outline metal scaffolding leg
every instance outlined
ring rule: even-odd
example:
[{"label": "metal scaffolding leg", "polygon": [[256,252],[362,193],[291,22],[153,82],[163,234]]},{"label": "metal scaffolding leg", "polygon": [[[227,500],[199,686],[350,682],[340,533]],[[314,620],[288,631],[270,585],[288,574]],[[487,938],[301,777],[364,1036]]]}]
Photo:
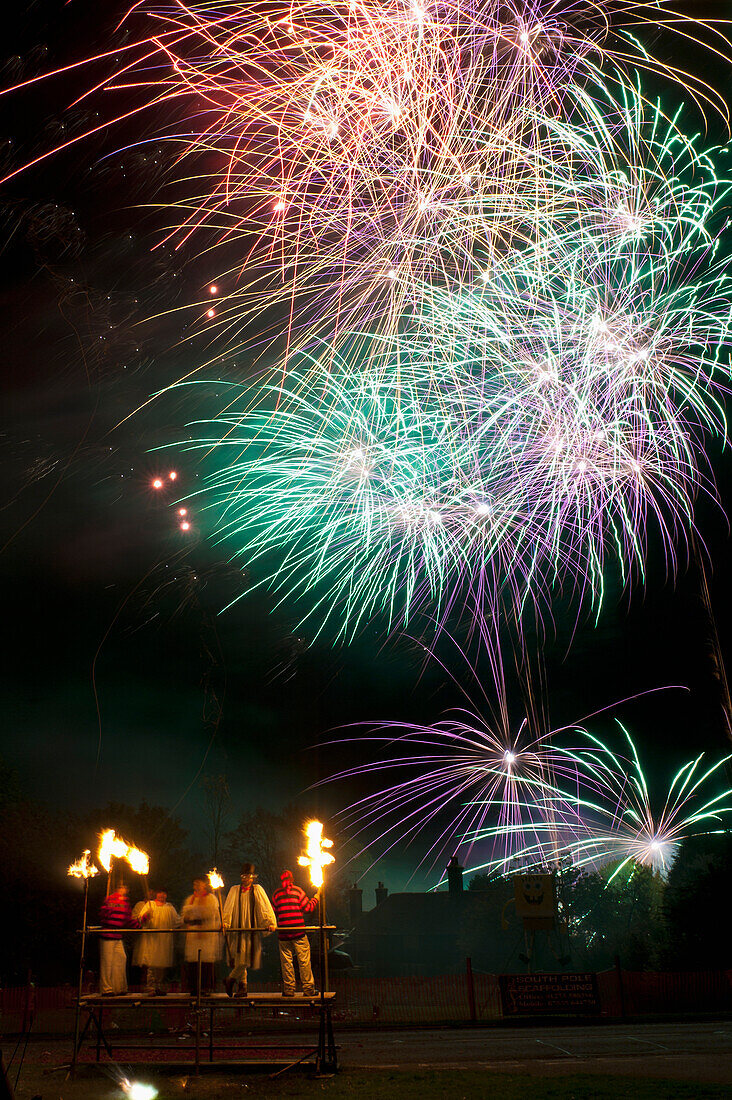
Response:
[{"label": "metal scaffolding leg", "polygon": [[337,1054],[334,1037],[330,1005],[321,1000],[320,1009],[319,1036],[316,1060],[316,1073],[337,1073]]},{"label": "metal scaffolding leg", "polygon": [[113,1058],[112,1048],[103,1031],[103,1010],[101,1006],[95,1008],[91,1006],[84,1006],[87,1013],[87,1019],[79,1034],[75,1035],[74,1046],[71,1063],[69,1069],[69,1075],[73,1078],[77,1065],[79,1052],[83,1045],[91,1025],[94,1024],[96,1031],[96,1052],[95,1059],[98,1063],[101,1059],[101,1049],[102,1043],[109,1057]]}]

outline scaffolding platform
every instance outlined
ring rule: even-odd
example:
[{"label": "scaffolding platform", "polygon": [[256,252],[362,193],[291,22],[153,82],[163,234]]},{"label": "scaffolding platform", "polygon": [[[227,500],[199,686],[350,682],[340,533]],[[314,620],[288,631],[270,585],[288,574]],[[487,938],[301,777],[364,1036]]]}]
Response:
[{"label": "scaffolding platform", "polygon": [[[79,997],[79,1012],[87,1016],[74,1047],[71,1066],[72,1075],[79,1063],[79,1054],[87,1040],[95,1043],[95,1063],[102,1063],[104,1054],[111,1060],[118,1060],[114,1050],[124,1051],[124,1062],[133,1061],[128,1055],[134,1051],[137,1064],[156,1062],[171,1065],[165,1053],[176,1054],[175,1064],[194,1065],[197,1073],[203,1065],[217,1064],[222,1068],[281,1067],[278,1072],[297,1066],[312,1067],[317,1073],[333,1073],[337,1071],[337,1050],[334,1039],[331,1010],[335,997],[335,992],[326,992],[307,997],[301,993],[286,998],[282,993],[250,993],[245,997],[230,997],[224,993],[194,995],[177,992],[160,995],[148,995],[137,992],[112,995],[89,994]],[[216,1011],[232,1009],[248,1013],[262,1009],[297,1011],[303,1015],[318,1017],[318,1037],[315,1045],[305,1037],[297,1042],[283,1036],[273,1043],[263,1042],[261,1035],[223,1036],[216,1043],[214,1035]],[[185,1009],[194,1014],[195,1020],[190,1043],[181,1043],[180,1039],[157,1042],[143,1038],[127,1039],[118,1034],[111,1035],[109,1025],[105,1026],[106,1009],[138,1010],[152,1007],[159,1009]],[[237,1059],[217,1060],[214,1055],[234,1051]],[[193,1056],[185,1061],[179,1057],[186,1051],[193,1051]]]},{"label": "scaffolding platform", "polygon": [[[200,998],[200,1006],[208,1008],[225,1007],[268,1007],[279,1008],[292,1005],[315,1007],[324,999],[326,1003],[331,1004],[337,995],[333,992],[318,993],[307,997],[299,991],[293,996],[285,996],[281,993],[265,992],[253,992],[244,997],[230,997],[225,993],[202,994]],[[108,1007],[129,1007],[144,1006],[188,1008],[199,1006],[199,997],[194,994],[179,992],[172,992],[162,995],[150,995],[139,992],[128,992],[123,994],[104,995],[96,993],[82,995],[80,1002],[82,1008],[91,1006]]]}]

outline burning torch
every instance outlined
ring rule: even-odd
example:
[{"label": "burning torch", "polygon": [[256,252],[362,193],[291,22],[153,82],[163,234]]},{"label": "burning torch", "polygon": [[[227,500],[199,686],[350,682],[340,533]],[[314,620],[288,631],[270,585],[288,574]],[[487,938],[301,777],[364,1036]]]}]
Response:
[{"label": "burning torch", "polygon": [[234,964],[234,958],[229,945],[228,936],[224,926],[224,918],[221,891],[224,885],[223,879],[218,872],[216,866],[207,875],[210,887],[214,892],[217,898],[220,916],[221,926],[229,964],[232,968]]},{"label": "burning torch", "polygon": [[148,882],[149,866],[149,857],[145,852],[130,845],[126,854],[127,861],[133,871],[142,877],[147,900],[150,901],[150,895]]},{"label": "burning torch", "polygon": [[67,873],[69,877],[82,878],[84,881],[84,907],[82,931],[82,959],[83,959],[87,920],[87,912],[89,879],[99,873],[98,869],[91,860],[91,852],[87,849],[77,861],[69,866]]},{"label": "burning torch", "polygon": [[84,879],[84,901],[80,958],[77,1001],[75,1023],[75,1040],[73,1065],[75,1066],[79,1035],[80,1013],[80,1003],[83,990],[83,981],[85,957],[87,922],[89,879],[100,872],[91,859],[91,850],[85,850],[77,861],[69,866],[67,874],[71,877]]},{"label": "burning torch", "polygon": [[319,891],[320,961],[321,998],[324,996],[328,979],[327,964],[327,950],[325,928],[325,894],[324,867],[334,863],[335,858],[329,850],[333,845],[333,841],[323,837],[323,826],[321,822],[313,820],[305,825],[306,853],[298,857],[298,865],[309,868],[311,884]]},{"label": "burning torch", "polygon": [[88,883],[88,879],[99,873],[98,869],[91,860],[91,852],[87,849],[77,861],[69,866],[67,874],[71,877],[82,878]]},{"label": "burning torch", "polygon": [[124,858],[127,854],[129,846],[122,839],[117,837],[114,829],[108,829],[101,832],[98,853],[98,858],[103,868],[107,873],[107,881],[106,896],[110,893],[113,858]]},{"label": "burning torch", "polygon": [[142,877],[147,899],[150,897],[148,884],[149,860],[147,853],[129,844],[116,834],[115,829],[107,829],[101,834],[98,858],[108,876],[107,881],[107,897],[110,892],[112,865],[114,858],[122,858],[126,859],[131,869]]}]

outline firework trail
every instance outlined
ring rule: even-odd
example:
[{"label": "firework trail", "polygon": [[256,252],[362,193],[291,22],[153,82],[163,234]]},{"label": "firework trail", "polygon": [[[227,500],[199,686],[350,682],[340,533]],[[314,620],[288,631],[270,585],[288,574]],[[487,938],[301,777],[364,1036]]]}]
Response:
[{"label": "firework trail", "polygon": [[[591,775],[602,798],[577,798],[573,812],[564,819],[565,836],[558,841],[555,821],[534,824],[535,834],[542,837],[524,846],[514,843],[523,834],[514,827],[506,837],[506,828],[501,822],[467,838],[474,844],[483,841],[513,845],[514,866],[554,866],[562,861],[578,868],[614,865],[611,879],[633,865],[647,866],[663,875],[668,872],[684,840],[728,831],[732,804],[732,791],[725,782],[724,770],[732,757],[728,756],[710,765],[704,763],[704,752],[686,763],[676,772],[663,799],[654,799],[634,740],[619,721],[628,755],[620,754],[590,734],[585,735],[585,744],[574,750],[572,756],[581,777]],[[493,859],[470,870],[503,873],[505,860]]]},{"label": "firework trail", "polygon": [[[363,745],[369,762],[331,774],[324,783],[384,776],[390,784],[357,800],[338,815],[342,826],[381,857],[398,845],[412,846],[431,838],[417,866],[443,870],[448,857],[460,852],[463,859],[470,858],[474,845],[471,838],[492,829],[491,854],[509,865],[515,850],[546,842],[548,822],[553,822],[556,843],[564,834],[562,819],[576,817],[575,802],[581,795],[597,797],[600,793],[587,768],[583,786],[571,752],[557,746],[529,674],[522,676],[519,711],[513,714],[496,623],[481,630],[483,648],[489,662],[488,682],[473,669],[461,645],[452,637],[461,665],[471,673],[472,691],[462,686],[448,664],[432,650],[425,651],[464,696],[467,706],[452,710],[433,726],[389,721],[368,724],[369,730],[332,743],[329,747]],[[559,780],[573,795],[568,799],[559,790]],[[477,707],[473,695],[482,701]]]},{"label": "firework trail", "polygon": [[442,874],[449,856],[456,855],[469,871],[501,875],[523,868],[574,866],[580,868],[613,865],[613,877],[632,863],[667,872],[683,839],[723,831],[732,812],[732,790],[725,787],[723,770],[732,756],[705,766],[703,752],[678,770],[661,802],[653,797],[634,739],[616,718],[626,751],[619,752],[590,733],[588,722],[630,700],[623,700],[568,725],[552,729],[541,707],[542,694],[526,679],[518,695],[523,701],[513,705],[498,642],[499,626],[493,626],[494,638],[483,638],[484,651],[489,654],[490,684],[472,670],[472,681],[483,701],[479,707],[433,650],[430,655],[462,691],[468,705],[429,725],[392,721],[369,723],[368,733],[347,736],[328,747],[362,745],[367,761],[331,774],[323,783],[370,781],[384,784],[345,807],[338,815],[343,827],[377,860],[394,850],[420,846],[419,866]]},{"label": "firework trail", "polygon": [[170,206],[170,238],[182,245],[204,229],[207,251],[236,241],[239,253],[235,268],[222,272],[223,282],[239,287],[221,301],[212,326],[234,343],[270,308],[274,332],[282,329],[277,303],[290,309],[290,333],[321,323],[331,336],[369,322],[393,332],[409,303],[412,282],[460,280],[478,264],[484,267],[509,246],[531,241],[560,208],[587,200],[572,182],[587,159],[586,134],[602,133],[610,156],[622,124],[609,131],[601,106],[609,88],[631,89],[636,71],[648,69],[683,87],[687,95],[723,109],[723,100],[707,85],[649,55],[636,35],[649,26],[723,54],[727,43],[713,24],[678,15],[664,1],[641,6],[634,0],[497,0],[465,4],[354,0],[297,0],[274,11],[271,5],[233,2],[163,4],[141,0],[123,22],[133,39],[97,59],[106,66],[116,57],[119,63],[81,98],[124,104],[116,117],[105,106],[103,126],[149,115],[158,129],[151,141],[170,140],[177,155],[176,184],[187,196]]},{"label": "firework trail", "polygon": [[343,638],[375,614],[385,612],[390,626],[404,625],[417,610],[426,610],[438,626],[451,608],[463,606],[468,615],[483,615],[483,594],[497,585],[512,590],[518,603],[541,602],[555,585],[566,586],[600,610],[607,566],[617,568],[624,582],[644,574],[649,531],[659,532],[670,572],[676,567],[679,540],[693,527],[696,495],[716,492],[707,456],[710,440],[727,441],[723,402],[729,385],[730,275],[707,225],[696,247],[664,248],[675,263],[656,264],[640,234],[609,251],[605,234],[582,233],[565,253],[545,257],[541,269],[515,252],[494,268],[490,283],[452,293],[425,284],[418,308],[394,337],[354,332],[349,346],[303,354],[280,385],[232,387],[227,409],[194,444],[215,455],[205,491],[217,535],[228,539],[248,564],[261,563],[261,579],[286,595],[306,597],[305,614],[321,625],[338,617]]},{"label": "firework trail", "polygon": [[489,292],[465,292],[449,301],[432,290],[428,328],[433,357],[444,352],[455,377],[454,419],[461,408],[475,457],[473,483],[485,486],[485,507],[510,508],[519,517],[511,560],[519,565],[529,587],[537,575],[575,583],[600,606],[605,566],[614,557],[623,577],[643,575],[649,529],[659,530],[671,571],[675,567],[678,537],[693,526],[695,496],[701,491],[715,495],[708,454],[710,440],[726,443],[727,429],[723,403],[729,388],[728,348],[731,313],[727,262],[653,271],[636,249],[627,248],[613,263],[608,279],[597,279],[596,252],[569,255],[552,272],[512,271],[493,278]]},{"label": "firework trail", "polygon": [[577,800],[583,790],[587,798],[598,785],[598,777],[581,771],[571,751],[556,746],[556,730],[533,737],[527,716],[513,729],[490,726],[480,715],[458,711],[428,727],[386,721],[377,726],[373,735],[354,738],[376,754],[368,763],[330,775],[328,782],[386,773],[393,778],[392,784],[358,800],[339,816],[352,837],[368,837],[368,846],[382,858],[398,845],[403,851],[425,835],[427,847],[417,865],[444,868],[447,857],[461,851],[460,858],[468,860],[476,843],[490,842],[492,869],[511,870],[515,860],[538,848],[543,854],[564,851],[567,833],[577,834]]},{"label": "firework trail", "polygon": [[[377,610],[396,620],[409,616],[413,607],[450,602],[449,587],[458,581],[451,573],[463,550],[453,529],[441,521],[446,491],[462,497],[459,440],[453,440],[440,409],[439,392],[433,404],[417,383],[408,379],[401,385],[355,372],[321,372],[316,386],[309,366],[306,381],[290,371],[286,398],[281,387],[270,387],[268,400],[257,410],[242,415],[234,408],[214,421],[215,436],[201,436],[196,445],[225,456],[203,492],[220,537],[231,541],[249,564],[261,563],[265,574],[274,554],[282,553],[267,581],[291,597],[305,594],[314,603],[309,612],[323,624],[339,616],[338,630],[348,637]],[[482,523],[481,500],[466,498],[461,505],[465,523]],[[245,408],[252,392],[245,387],[240,395]],[[433,379],[426,378],[426,388],[434,392]]]}]

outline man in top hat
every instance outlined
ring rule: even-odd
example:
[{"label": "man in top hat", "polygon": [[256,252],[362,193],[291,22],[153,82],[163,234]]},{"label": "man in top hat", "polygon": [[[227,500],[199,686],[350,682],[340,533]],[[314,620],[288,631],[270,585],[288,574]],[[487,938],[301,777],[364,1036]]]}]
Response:
[{"label": "man in top hat", "polygon": [[276,917],[266,893],[262,887],[255,883],[256,873],[254,864],[247,862],[242,865],[239,885],[229,889],[224,908],[224,928],[234,930],[227,940],[234,956],[233,966],[225,982],[227,995],[242,998],[247,996],[247,972],[249,968],[258,969],[261,965],[261,938],[276,929]]}]

